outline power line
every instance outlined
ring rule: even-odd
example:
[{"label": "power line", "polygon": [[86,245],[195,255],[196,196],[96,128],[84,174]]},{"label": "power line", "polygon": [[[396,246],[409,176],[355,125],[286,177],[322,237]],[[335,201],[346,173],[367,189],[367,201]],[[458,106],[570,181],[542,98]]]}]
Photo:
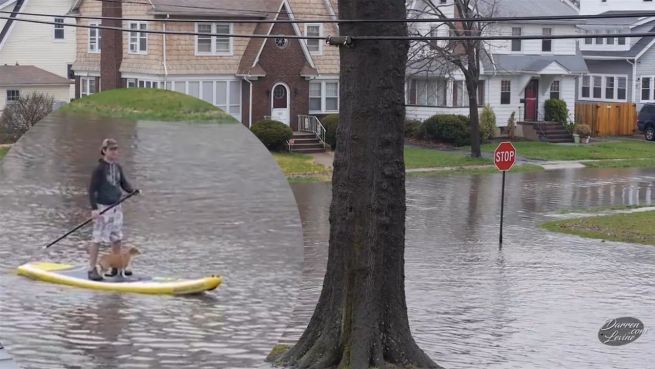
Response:
[{"label": "power line", "polygon": [[[117,27],[94,25],[83,25],[51,22],[20,18],[4,17],[0,16],[0,19],[10,20],[31,23],[62,26],[66,27],[107,30],[114,31],[140,33],[190,36],[248,38],[274,39],[282,37],[289,39],[322,40],[341,43],[346,39],[353,41],[468,41],[519,40],[542,40],[565,39],[592,39],[609,37],[608,35],[592,34],[542,35],[526,35],[516,36],[512,35],[466,36],[419,36],[415,35],[409,36],[386,36],[376,35],[330,36],[326,37],[316,36],[304,36],[280,34],[276,35],[256,34],[207,33],[171,31],[145,30],[136,30]],[[643,32],[639,33],[613,33],[610,37],[627,38],[655,37],[655,32]]]},{"label": "power line", "polygon": [[[217,7],[194,6],[190,5],[162,4],[165,6],[173,8],[186,9],[209,10],[218,10],[234,12],[239,13],[251,13],[260,14],[264,16],[268,14],[278,14],[278,11],[256,10],[250,10],[246,11],[242,9],[231,8]],[[95,0],[100,2],[128,4],[132,4],[147,5],[152,6],[151,2],[146,2],[130,0]],[[294,14],[299,15],[304,15],[324,17],[332,17],[335,15],[329,14],[297,13],[294,12]]]},{"label": "power line", "polygon": [[[521,21],[563,20],[617,19],[628,18],[644,18],[655,17],[655,11],[636,11],[617,14],[615,13],[607,13],[592,15],[566,15],[544,16],[518,16],[496,17],[479,17],[467,18],[463,17],[457,18],[442,18],[438,17],[418,18],[384,19],[347,19],[325,20],[281,20],[280,23],[404,23],[449,22],[498,22]],[[167,4],[167,6],[178,8],[203,9],[206,10],[223,10],[245,12],[241,9],[237,9],[183,5],[177,5]],[[153,5],[150,3],[131,0],[95,0],[101,2],[124,3],[130,4]],[[277,11],[254,10],[251,12],[277,14]],[[332,15],[320,15],[305,13],[293,13],[314,16],[319,16],[332,17]],[[273,20],[258,20],[255,22],[264,23],[277,23]],[[426,14],[424,12],[411,9],[408,11],[412,12]],[[242,20],[235,19],[230,21],[234,23],[238,23]]]}]

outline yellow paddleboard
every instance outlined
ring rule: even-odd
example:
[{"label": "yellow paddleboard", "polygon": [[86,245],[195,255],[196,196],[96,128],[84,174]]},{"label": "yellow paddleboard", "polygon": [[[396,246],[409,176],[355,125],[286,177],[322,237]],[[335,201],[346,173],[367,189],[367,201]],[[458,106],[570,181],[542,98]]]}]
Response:
[{"label": "yellow paddleboard", "polygon": [[21,265],[16,272],[20,275],[45,282],[67,285],[74,287],[117,292],[126,292],[148,294],[179,295],[196,294],[216,289],[224,279],[220,276],[212,276],[196,279],[184,279],[149,277],[135,275],[127,277],[118,276],[113,278],[107,277],[102,281],[92,281],[87,278],[87,267],[83,265],[74,265],[45,262],[34,262]]}]

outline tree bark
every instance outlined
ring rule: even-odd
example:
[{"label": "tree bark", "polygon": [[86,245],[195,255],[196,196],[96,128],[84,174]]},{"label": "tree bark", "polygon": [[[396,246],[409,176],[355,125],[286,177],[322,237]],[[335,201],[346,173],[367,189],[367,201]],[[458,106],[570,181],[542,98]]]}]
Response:
[{"label": "tree bark", "polygon": [[[405,170],[403,157],[404,135],[404,87],[408,45],[407,41],[361,41],[341,49],[340,112],[332,185],[333,198],[330,210],[330,232],[328,264],[321,295],[313,316],[301,339],[278,362],[295,368],[343,368],[362,369],[371,367],[384,368],[440,368],[416,344],[410,332],[404,286],[405,192]],[[340,0],[339,13],[343,19],[364,18],[397,18],[406,16],[404,0]],[[407,35],[405,23],[377,24],[340,24],[341,35]]]},{"label": "tree bark", "polygon": [[469,95],[469,108],[470,124],[471,146],[471,156],[477,158],[481,157],[481,144],[478,102],[477,96],[478,92],[478,82],[479,78],[467,77],[466,78],[467,87]]}]

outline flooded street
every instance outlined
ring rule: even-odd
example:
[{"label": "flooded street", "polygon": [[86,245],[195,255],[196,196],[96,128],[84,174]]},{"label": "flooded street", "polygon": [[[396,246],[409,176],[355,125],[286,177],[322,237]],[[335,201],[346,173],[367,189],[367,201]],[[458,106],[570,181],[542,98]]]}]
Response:
[{"label": "flooded street", "polygon": [[[241,125],[182,124],[178,123],[88,121],[55,114],[35,126],[9,153],[0,166],[0,312],[0,340],[22,368],[251,368],[260,364],[287,326],[296,295],[303,261],[301,225],[293,194],[265,148]],[[43,252],[42,247],[89,217],[87,188],[91,173],[97,162],[100,142],[106,136],[116,137],[121,145],[123,165],[129,180],[145,193],[124,203],[126,240],[137,245],[144,252],[134,263],[135,270],[151,275],[194,278],[219,273],[225,280],[223,285],[204,296],[176,297],[105,293],[33,281],[15,274],[15,268],[28,261],[45,260],[60,262],[85,263],[87,259],[85,248],[90,237],[90,225]]]},{"label": "flooded street", "polygon": [[[0,340],[23,368],[253,368],[265,366],[263,360],[275,343],[296,341],[312,313],[321,288],[327,255],[330,184],[300,184],[289,187],[267,151],[241,125],[220,125],[83,121],[55,114],[40,123],[10,151],[0,166],[0,312]],[[448,369],[483,368],[614,368],[618,369],[655,368],[655,247],[591,240],[545,232],[536,227],[560,210],[615,205],[653,205],[655,170],[597,170],[587,169],[508,174],[503,249],[498,250],[500,175],[407,178],[407,222],[406,281],[410,323],[416,341],[438,363]],[[15,275],[15,267],[32,260],[85,263],[90,226],[45,251],[40,248],[87,218],[89,214],[86,186],[98,156],[98,145],[105,136],[115,136],[122,145],[122,162],[129,178],[144,194],[125,203],[126,238],[145,252],[135,263],[135,269],[151,275],[190,277],[219,274],[226,279],[219,289],[203,296],[175,297],[104,293],[32,281]],[[606,320],[626,316],[638,318],[645,324],[647,332],[630,345],[616,347],[600,344],[597,333]]]},{"label": "flooded street", "polygon": [[[584,169],[508,175],[503,249],[498,248],[501,176],[409,177],[407,181],[406,290],[411,328],[417,343],[439,364],[449,369],[482,368],[613,368],[618,369],[655,368],[655,258],[655,247],[604,242],[540,231],[537,226],[561,209],[586,208],[621,204],[645,205],[654,203],[655,170],[600,170]],[[293,316],[297,328],[287,330],[286,341],[293,341],[313,312],[307,308],[317,301],[324,270],[329,231],[328,218],[331,189],[329,184],[301,184],[293,186],[303,221],[305,236],[306,260],[300,305]],[[606,320],[625,316],[637,317],[650,329],[636,341],[625,346],[615,347],[604,345],[598,339],[598,332]]]}]

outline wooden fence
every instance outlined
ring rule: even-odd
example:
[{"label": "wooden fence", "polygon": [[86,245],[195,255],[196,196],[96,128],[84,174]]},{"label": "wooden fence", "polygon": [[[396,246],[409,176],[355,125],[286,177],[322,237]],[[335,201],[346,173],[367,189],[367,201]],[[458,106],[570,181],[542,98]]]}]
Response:
[{"label": "wooden fence", "polygon": [[632,103],[576,103],[575,109],[576,123],[581,123],[588,124],[591,128],[592,132],[592,136],[633,136],[636,132],[636,125],[637,115],[636,104]]}]

